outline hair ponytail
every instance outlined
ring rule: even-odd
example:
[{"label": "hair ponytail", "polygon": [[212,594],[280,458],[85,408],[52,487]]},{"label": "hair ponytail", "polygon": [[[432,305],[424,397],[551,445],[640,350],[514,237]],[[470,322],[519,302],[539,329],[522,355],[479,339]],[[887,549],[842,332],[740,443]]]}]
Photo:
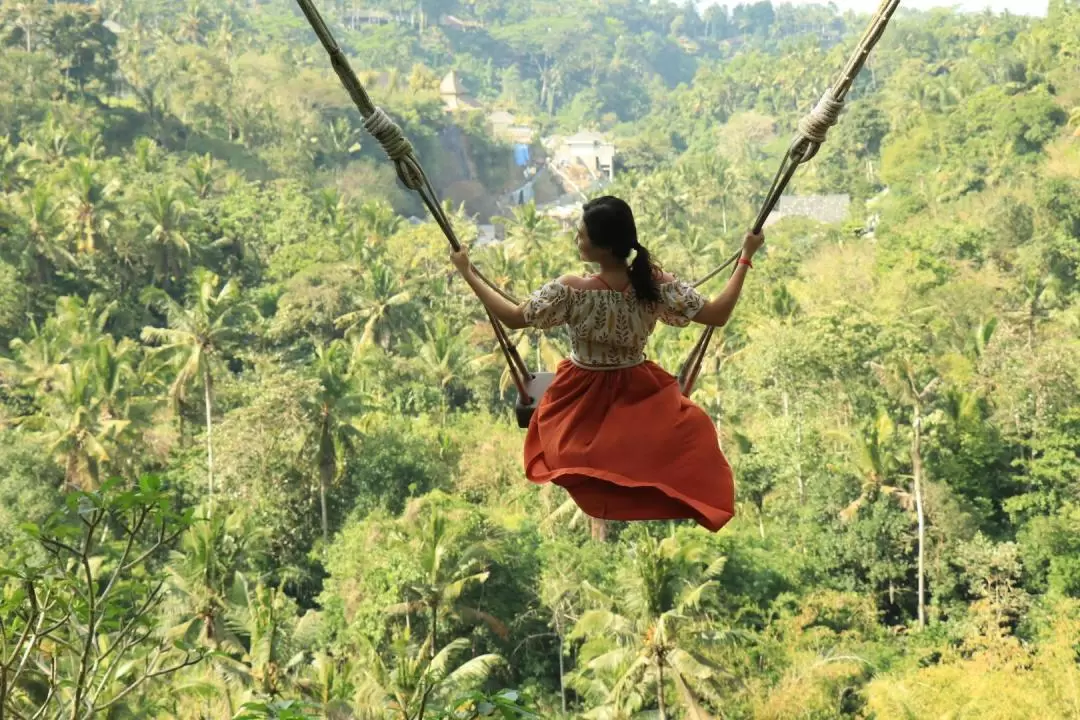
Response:
[{"label": "hair ponytail", "polygon": [[636,255],[628,267],[630,282],[638,299],[644,302],[656,303],[661,299],[656,282],[654,267],[647,249],[639,244],[635,222],[631,208],[624,200],[611,196],[602,196],[586,203],[583,208],[583,220],[591,243],[595,246],[608,249],[615,257],[626,260],[636,250]]},{"label": "hair ponytail", "polygon": [[637,297],[641,300],[647,302],[658,302],[660,298],[655,276],[654,268],[650,258],[650,253],[644,246],[636,245],[636,256],[629,266],[629,276],[631,284]]}]

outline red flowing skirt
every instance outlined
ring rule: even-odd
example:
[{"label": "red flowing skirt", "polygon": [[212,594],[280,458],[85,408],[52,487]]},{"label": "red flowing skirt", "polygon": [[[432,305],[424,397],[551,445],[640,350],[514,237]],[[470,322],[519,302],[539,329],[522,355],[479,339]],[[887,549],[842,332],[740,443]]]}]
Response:
[{"label": "red flowing skirt", "polygon": [[564,360],[531,420],[524,447],[526,477],[534,483],[552,482],[566,489],[583,512],[595,518],[630,521],[692,519],[714,533],[734,516],[734,485],[732,471],[719,446],[715,425],[706,413],[682,395],[675,378],[652,362],[617,370],[586,370]]}]

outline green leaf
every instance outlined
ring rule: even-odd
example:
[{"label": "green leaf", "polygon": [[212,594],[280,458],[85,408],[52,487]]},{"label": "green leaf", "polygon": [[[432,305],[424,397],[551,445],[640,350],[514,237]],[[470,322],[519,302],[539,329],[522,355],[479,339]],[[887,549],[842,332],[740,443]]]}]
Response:
[{"label": "green leaf", "polygon": [[189,645],[195,643],[198,639],[201,631],[200,622],[197,620],[191,620],[183,634],[182,639],[183,642]]},{"label": "green leaf", "polygon": [[151,474],[142,476],[139,481],[140,488],[145,492],[150,493],[156,493],[160,492],[162,484],[160,478],[156,475]]},{"label": "green leaf", "polygon": [[123,483],[122,478],[115,476],[108,479],[102,483],[97,493],[100,496],[105,496]]},{"label": "green leaf", "polygon": [[60,524],[51,528],[49,534],[58,539],[63,540],[81,536],[83,532],[83,528],[72,524]]}]

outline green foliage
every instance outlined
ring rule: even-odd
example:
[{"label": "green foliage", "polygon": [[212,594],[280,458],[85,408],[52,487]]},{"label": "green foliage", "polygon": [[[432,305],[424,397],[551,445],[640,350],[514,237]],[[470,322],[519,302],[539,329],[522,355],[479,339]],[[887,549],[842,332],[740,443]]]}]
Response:
[{"label": "green foliage", "polygon": [[177,510],[157,476],[143,476],[136,487],[124,489],[118,480],[108,481],[99,492],[68,494],[63,508],[52,514],[43,524],[25,523],[22,536],[4,562],[0,615],[3,638],[0,697],[5,711],[22,715],[37,713],[89,718],[106,711],[131,693],[142,694],[152,679],[170,675],[201,660],[203,653],[182,640],[168,637],[157,622],[157,611],[163,601],[164,572],[159,563],[162,556],[191,522],[191,512]]},{"label": "green foliage", "polygon": [[516,718],[532,719],[540,717],[530,710],[517,691],[503,690],[493,694],[478,692],[469,693],[455,699],[446,710],[436,716],[437,720],[470,720],[487,717],[509,720]]},{"label": "green foliage", "polygon": [[252,702],[244,703],[239,713],[233,716],[232,720],[312,720],[315,716],[307,714],[306,710],[313,709],[311,704],[290,700],[277,700],[266,702]]},{"label": "green foliage", "polygon": [[42,457],[33,444],[19,441],[9,436],[11,441],[0,449],[0,467],[4,468],[0,477],[0,546],[8,547],[21,535],[20,526],[28,522],[40,524],[56,510],[62,499],[56,492],[62,481],[62,475],[52,465],[48,458]]},{"label": "green foliage", "polygon": [[[731,323],[716,338],[693,398],[715,419],[739,486],[739,516],[718,536],[676,523],[592,525],[560,488],[524,483],[509,377],[479,304],[447,268],[444,239],[415,195],[402,188],[292,1],[82,3],[0,0],[0,566],[0,704],[13,715],[264,718],[701,717],[1069,717],[1076,715],[1080,438],[1080,171],[1075,108],[1080,106],[1080,15],[1072,2],[1051,2],[1050,17],[908,11],[894,18],[819,154],[796,174],[791,194],[850,194],[848,218],[834,225],[790,216],[773,225]],[[617,147],[614,192],[633,204],[642,241],[680,278],[699,277],[726,257],[757,208],[797,122],[840,68],[864,21],[829,7],[758,2],[708,8],[612,0],[603,3],[493,0],[399,3],[322,0],[317,4],[370,93],[412,140],[462,240],[470,244],[488,221],[504,225],[507,239],[473,251],[478,266],[520,298],[557,275],[582,271],[570,248],[573,231],[534,204],[506,207],[499,199],[520,183],[508,146],[488,128],[488,112],[506,108],[544,136],[587,129],[609,132]],[[531,366],[553,368],[567,353],[565,334],[524,332],[513,338]],[[650,340],[649,357],[674,371],[695,336],[665,327]],[[438,85],[455,68],[482,111],[447,112]],[[929,623],[917,628],[920,549]]]}]

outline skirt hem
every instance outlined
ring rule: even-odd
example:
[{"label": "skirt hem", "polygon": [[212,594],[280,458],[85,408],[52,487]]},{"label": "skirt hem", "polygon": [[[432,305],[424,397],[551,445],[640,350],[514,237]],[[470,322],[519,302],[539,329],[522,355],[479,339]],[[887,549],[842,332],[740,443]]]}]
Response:
[{"label": "skirt hem", "polygon": [[[600,519],[617,520],[655,520],[692,519],[712,532],[719,532],[734,516],[734,512],[710,506],[672,488],[660,484],[634,480],[618,473],[585,467],[572,467],[533,473],[532,464],[543,461],[537,459],[526,469],[526,477],[535,484],[552,483],[564,488],[574,497],[576,487],[589,480],[623,487],[652,489],[662,493],[686,507],[686,514],[660,518],[649,508],[642,508],[640,517],[631,512],[608,512],[598,507],[587,507],[575,497],[578,506],[587,514]],[[572,478],[578,478],[577,482],[566,482]]]}]

